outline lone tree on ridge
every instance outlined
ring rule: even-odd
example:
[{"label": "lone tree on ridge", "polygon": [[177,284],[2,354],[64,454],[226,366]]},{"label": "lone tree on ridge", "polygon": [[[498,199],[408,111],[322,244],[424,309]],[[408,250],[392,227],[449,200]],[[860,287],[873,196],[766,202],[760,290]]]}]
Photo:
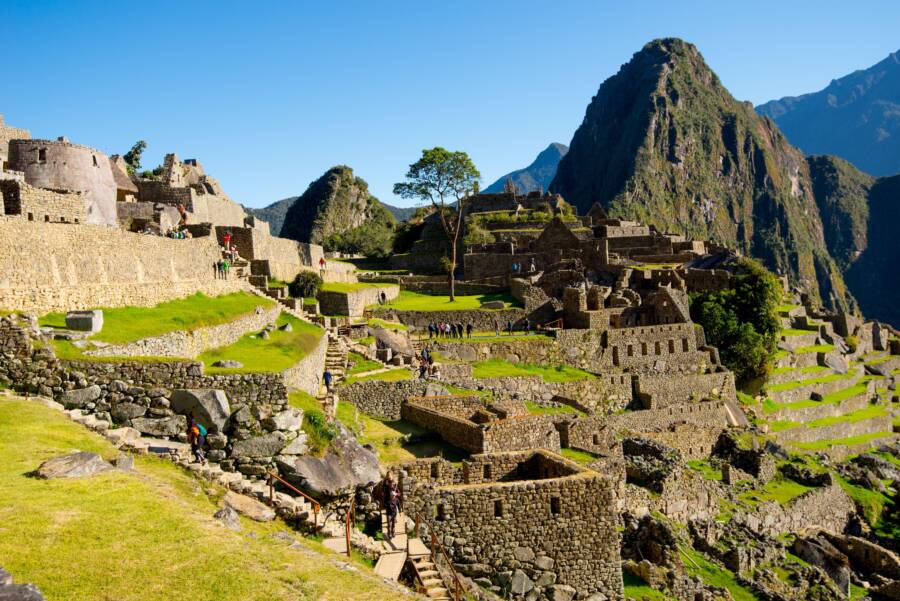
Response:
[{"label": "lone tree on ridge", "polygon": [[[464,202],[471,193],[477,193],[480,173],[466,152],[458,151],[449,151],[441,147],[423,150],[421,158],[410,166],[406,176],[406,181],[394,184],[393,192],[404,198],[411,198],[430,203],[438,215],[444,232],[451,244],[451,252],[448,268],[449,274],[450,302],[455,301],[455,272],[457,264],[457,248],[464,210]],[[447,202],[456,201],[455,207]]]},{"label": "lone tree on ridge", "polygon": [[147,144],[144,140],[140,140],[135,143],[129,151],[122,156],[126,164],[126,168],[130,174],[132,174],[141,169],[141,160],[143,151],[147,148]]}]

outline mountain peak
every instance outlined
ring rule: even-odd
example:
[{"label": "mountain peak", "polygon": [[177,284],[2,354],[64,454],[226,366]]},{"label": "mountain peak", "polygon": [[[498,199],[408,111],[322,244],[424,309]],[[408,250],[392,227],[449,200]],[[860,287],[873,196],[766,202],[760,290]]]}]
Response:
[{"label": "mountain peak", "polygon": [[548,145],[544,150],[540,152],[531,164],[524,168],[509,173],[499,178],[484,190],[485,193],[499,193],[504,191],[507,180],[511,179],[516,187],[518,192],[524,194],[532,191],[547,190],[556,172],[557,166],[560,160],[568,151],[568,146],[555,142]]}]

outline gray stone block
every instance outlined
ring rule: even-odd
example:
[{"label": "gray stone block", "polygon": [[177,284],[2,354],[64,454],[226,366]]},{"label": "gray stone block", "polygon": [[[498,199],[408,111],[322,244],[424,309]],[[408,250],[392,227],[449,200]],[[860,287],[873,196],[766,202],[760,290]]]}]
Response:
[{"label": "gray stone block", "polygon": [[103,326],[103,310],[92,310],[90,311],[71,311],[66,314],[66,327],[71,330],[96,333],[101,331]]}]

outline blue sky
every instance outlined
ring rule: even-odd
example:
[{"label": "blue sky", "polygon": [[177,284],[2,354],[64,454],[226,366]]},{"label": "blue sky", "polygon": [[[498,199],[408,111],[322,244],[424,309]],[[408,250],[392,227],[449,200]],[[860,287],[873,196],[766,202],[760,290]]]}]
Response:
[{"label": "blue sky", "polygon": [[334,164],[350,164],[382,201],[408,206],[390,192],[424,147],[439,145],[468,152],[481,170],[485,185],[508,171],[524,166],[551,141],[568,143],[596,89],[651,38],[677,35],[695,44],[735,97],[757,103],[774,98],[819,90],[832,79],[871,65],[900,48],[900,2],[793,1],[719,2],[490,1],[408,2],[57,2],[0,0],[1,79],[0,109],[9,124],[29,128],[35,137],[69,136],[70,140],[120,154],[142,137],[149,143],[143,166],[153,168],[167,151],[199,160],[235,200],[253,207],[303,192],[310,182]]}]

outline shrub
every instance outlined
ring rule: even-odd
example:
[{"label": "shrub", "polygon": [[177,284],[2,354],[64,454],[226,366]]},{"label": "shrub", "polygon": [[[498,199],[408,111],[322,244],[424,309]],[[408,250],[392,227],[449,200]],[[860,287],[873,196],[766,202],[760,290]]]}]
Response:
[{"label": "shrub", "polygon": [[854,335],[850,335],[845,338],[845,342],[846,342],[851,353],[855,353],[857,349],[858,345],[858,337]]},{"label": "shrub", "polygon": [[323,284],[322,278],[318,275],[312,272],[306,271],[301,271],[288,286],[290,295],[295,298],[308,298],[315,297],[318,293]]},{"label": "shrub", "polygon": [[485,244],[489,244],[494,242],[495,238],[493,234],[482,227],[477,223],[472,223],[467,229],[464,243],[468,245]]}]

